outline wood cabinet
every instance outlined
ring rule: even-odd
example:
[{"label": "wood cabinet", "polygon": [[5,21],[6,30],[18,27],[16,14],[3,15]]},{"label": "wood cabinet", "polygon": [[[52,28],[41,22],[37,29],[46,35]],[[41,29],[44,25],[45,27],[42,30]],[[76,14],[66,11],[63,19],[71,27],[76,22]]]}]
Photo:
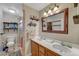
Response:
[{"label": "wood cabinet", "polygon": [[33,41],[31,41],[31,46],[32,56],[61,56],[59,54],[53,51],[52,51],[45,47],[41,45],[40,45],[37,43]]},{"label": "wood cabinet", "polygon": [[40,45],[39,46],[39,56],[45,56],[46,52],[46,51],[45,47],[44,47]]},{"label": "wood cabinet", "polygon": [[38,44],[32,41],[31,43],[31,47],[32,51],[31,49],[32,55],[33,56],[38,56],[38,51],[39,53],[38,48]]}]

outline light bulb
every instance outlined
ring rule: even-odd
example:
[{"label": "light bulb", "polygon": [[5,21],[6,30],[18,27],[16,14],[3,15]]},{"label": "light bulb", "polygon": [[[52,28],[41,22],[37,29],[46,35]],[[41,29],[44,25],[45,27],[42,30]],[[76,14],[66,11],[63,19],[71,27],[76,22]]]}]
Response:
[{"label": "light bulb", "polygon": [[44,11],[44,16],[47,15],[46,11],[45,13]]},{"label": "light bulb", "polygon": [[55,6],[53,11],[57,11],[58,9],[57,5],[56,8]]},{"label": "light bulb", "polygon": [[48,14],[51,14],[53,12],[50,10],[49,9]]},{"label": "light bulb", "polygon": [[49,9],[48,14],[48,15],[52,15],[53,14],[51,9],[50,11]]},{"label": "light bulb", "polygon": [[55,10],[55,13],[59,13],[60,11],[61,10],[57,10],[56,12]]},{"label": "light bulb", "polygon": [[44,11],[44,16],[47,17],[49,15],[45,12]]}]

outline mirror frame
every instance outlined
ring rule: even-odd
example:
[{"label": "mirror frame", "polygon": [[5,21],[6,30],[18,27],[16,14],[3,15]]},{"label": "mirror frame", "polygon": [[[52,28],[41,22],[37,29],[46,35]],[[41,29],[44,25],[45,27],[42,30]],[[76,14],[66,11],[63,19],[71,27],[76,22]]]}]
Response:
[{"label": "mirror frame", "polygon": [[42,32],[45,32],[56,33],[68,34],[68,8],[66,8],[64,9],[58,13],[56,13],[52,15],[48,16],[49,17],[60,14],[60,13],[64,12],[64,30],[63,31],[59,30],[53,30],[49,31],[47,30],[43,30],[43,24],[44,20],[42,20],[48,17],[43,17],[41,18],[42,24]]}]

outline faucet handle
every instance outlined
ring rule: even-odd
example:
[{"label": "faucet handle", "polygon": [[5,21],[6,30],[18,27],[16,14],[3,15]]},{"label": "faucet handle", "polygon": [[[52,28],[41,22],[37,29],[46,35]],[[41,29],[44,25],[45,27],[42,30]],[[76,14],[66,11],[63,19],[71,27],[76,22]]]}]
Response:
[{"label": "faucet handle", "polygon": [[61,42],[61,45],[64,46],[71,48],[73,47],[69,44],[64,42]]}]

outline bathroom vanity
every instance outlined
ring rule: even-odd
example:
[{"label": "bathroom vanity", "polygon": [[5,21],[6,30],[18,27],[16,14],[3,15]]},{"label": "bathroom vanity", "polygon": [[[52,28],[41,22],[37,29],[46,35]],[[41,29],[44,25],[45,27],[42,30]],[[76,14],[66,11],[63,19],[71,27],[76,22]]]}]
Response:
[{"label": "bathroom vanity", "polygon": [[45,47],[33,41],[31,41],[32,54],[32,56],[61,56],[59,54],[53,51],[52,51]]},{"label": "bathroom vanity", "polygon": [[79,52],[78,54],[79,50],[79,48],[77,44],[70,43],[66,42],[63,42],[55,39],[51,39],[47,38],[45,39],[33,38],[35,39],[31,39],[31,50],[32,56],[79,56]]}]

